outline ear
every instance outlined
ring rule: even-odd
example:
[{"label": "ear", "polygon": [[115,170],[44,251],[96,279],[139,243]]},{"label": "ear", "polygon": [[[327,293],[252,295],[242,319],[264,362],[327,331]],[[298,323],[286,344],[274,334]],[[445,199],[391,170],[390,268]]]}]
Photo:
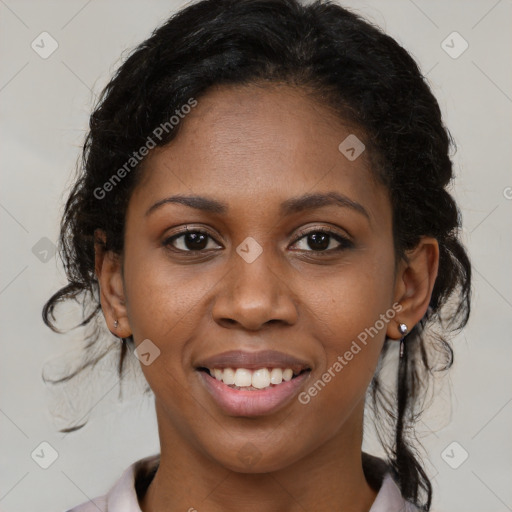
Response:
[{"label": "ear", "polygon": [[94,235],[95,239],[95,271],[100,287],[100,300],[103,313],[109,330],[116,336],[120,338],[124,338],[128,337],[132,334],[127,315],[125,300],[124,285],[122,275],[121,259],[119,255],[105,249],[106,245],[106,234],[101,230],[96,230]]},{"label": "ear", "polygon": [[396,315],[396,322],[388,324],[387,336],[392,339],[399,339],[403,336],[397,328],[400,323],[406,324],[409,332],[424,316],[428,308],[439,267],[439,246],[437,240],[431,237],[422,237],[415,248],[406,252],[404,258],[399,262],[395,282],[395,301],[403,307]]}]

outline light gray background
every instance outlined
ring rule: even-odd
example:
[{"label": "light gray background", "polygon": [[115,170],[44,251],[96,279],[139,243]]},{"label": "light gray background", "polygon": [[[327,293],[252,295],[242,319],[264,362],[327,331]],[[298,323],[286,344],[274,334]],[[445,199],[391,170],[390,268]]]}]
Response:
[{"label": "light gray background", "polygon": [[[185,3],[173,1],[48,1],[0,0],[0,84],[2,185],[0,195],[0,222],[3,243],[0,283],[1,318],[0,510],[12,512],[58,512],[105,492],[132,461],[158,451],[158,440],[151,396],[143,399],[140,380],[130,387],[124,401],[119,402],[115,375],[108,365],[100,369],[103,379],[85,377],[59,402],[70,407],[50,410],[54,396],[40,379],[43,364],[75,346],[81,333],[64,336],[51,333],[41,322],[41,306],[65,282],[62,270],[55,257],[43,263],[44,236],[56,243],[60,215],[94,99],[116,67],[123,52],[145,38],[167,16]],[[463,211],[464,239],[474,263],[474,290],[473,315],[467,328],[454,340],[455,364],[436,392],[436,402],[418,427],[428,458],[427,466],[435,487],[434,511],[499,512],[512,510],[511,463],[512,376],[511,367],[512,295],[511,268],[512,238],[511,112],[512,4],[510,0],[435,1],[419,0],[343,1],[379,25],[411,51],[426,74],[441,105],[446,123],[459,146],[454,159],[457,177],[454,192]],[[48,59],[42,59],[30,46],[43,30],[49,32],[60,46]],[[45,440],[58,452],[58,458],[47,470],[40,468],[30,455]],[[470,44],[467,50],[455,60],[445,52],[441,43],[455,30]],[[56,430],[73,414],[79,415],[90,410],[88,426],[75,434],[63,435]],[[457,50],[462,42],[452,37],[446,42]],[[465,450],[470,456],[455,470],[451,466],[461,462]],[[375,449],[370,438],[367,449]]]}]

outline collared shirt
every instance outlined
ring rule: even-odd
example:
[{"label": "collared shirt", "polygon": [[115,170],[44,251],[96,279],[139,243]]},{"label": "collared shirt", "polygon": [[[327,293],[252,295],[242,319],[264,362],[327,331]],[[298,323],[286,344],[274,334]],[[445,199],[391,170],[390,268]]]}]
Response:
[{"label": "collared shirt", "polygon": [[[119,479],[106,495],[90,500],[66,512],[142,512],[139,504],[138,497],[144,494],[155,473],[159,463],[160,455],[154,455],[140,460],[128,467]],[[380,480],[381,484],[376,498],[368,512],[417,512],[419,509],[409,502],[405,501],[397,485],[389,472],[378,476],[378,469],[368,466],[375,461],[382,461],[374,457],[363,454],[367,457],[363,461],[366,476],[368,471],[372,473],[374,481]]]}]

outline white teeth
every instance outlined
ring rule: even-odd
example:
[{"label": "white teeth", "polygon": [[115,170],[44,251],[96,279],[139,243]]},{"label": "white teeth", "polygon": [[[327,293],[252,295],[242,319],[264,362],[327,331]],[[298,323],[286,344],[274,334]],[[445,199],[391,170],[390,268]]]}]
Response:
[{"label": "white teeth", "polygon": [[293,371],[290,369],[288,368],[283,371],[283,380],[287,381],[291,380],[293,375]]},{"label": "white teeth", "polygon": [[270,384],[270,372],[265,368],[256,370],[252,374],[252,386],[256,388],[261,389],[268,387]]},{"label": "white teeth", "polygon": [[278,368],[273,368],[270,373],[270,382],[275,385],[280,384],[282,384],[281,383],[283,379],[283,373],[282,369]]},{"label": "white teeth", "polygon": [[235,372],[232,368],[227,368],[223,370],[220,370],[221,374],[221,380],[227,385],[233,385],[235,382]]},{"label": "white teeth", "polygon": [[234,384],[237,386],[241,387],[250,386],[252,381],[252,378],[251,371],[243,368],[238,368],[235,373],[234,378]]},{"label": "white teeth", "polygon": [[258,389],[263,389],[273,385],[278,385],[285,381],[290,381],[293,376],[293,370],[290,368],[273,368],[270,370],[266,368],[261,368],[253,371],[245,368],[236,368],[238,369],[228,368],[223,369],[215,368],[210,370],[210,374],[218,380],[222,381],[227,385],[233,385],[237,387],[252,387]]}]

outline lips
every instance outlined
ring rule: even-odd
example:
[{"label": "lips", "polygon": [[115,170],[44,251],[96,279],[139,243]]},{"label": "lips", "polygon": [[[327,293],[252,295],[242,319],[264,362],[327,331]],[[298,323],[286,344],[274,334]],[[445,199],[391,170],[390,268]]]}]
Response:
[{"label": "lips", "polygon": [[[258,352],[232,351],[222,353],[197,362],[196,369],[201,382],[218,407],[231,416],[241,416],[252,417],[271,414],[290,403],[310,377],[311,365],[305,361],[285,353],[270,350]],[[261,380],[261,376],[256,379],[254,375],[262,372],[267,374],[272,373],[278,375],[277,384],[268,382],[268,374],[266,382]],[[250,377],[249,373],[253,373],[251,386],[244,380]],[[235,371],[234,383],[231,382],[233,371]],[[242,377],[242,381],[237,383],[238,377]],[[228,371],[231,377],[225,378]],[[226,380],[232,384],[227,385]],[[285,372],[280,371],[285,368]]]},{"label": "lips", "polygon": [[217,368],[221,369],[228,368],[245,368],[249,370],[254,370],[262,368],[266,368],[270,369],[277,368],[291,368],[295,376],[305,370],[311,369],[311,365],[304,360],[299,359],[291,355],[272,350],[268,350],[256,352],[250,352],[238,350],[236,351],[230,351],[221,353],[200,361],[196,365],[196,369],[212,369]]}]

